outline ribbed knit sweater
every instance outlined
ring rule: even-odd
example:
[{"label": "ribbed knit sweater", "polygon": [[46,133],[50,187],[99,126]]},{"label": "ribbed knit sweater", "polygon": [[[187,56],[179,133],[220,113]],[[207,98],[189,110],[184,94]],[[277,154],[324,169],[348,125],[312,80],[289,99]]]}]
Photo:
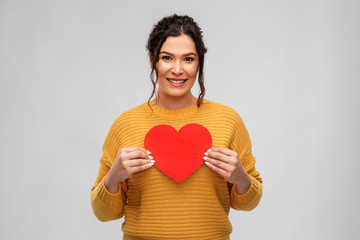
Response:
[{"label": "ribbed knit sweater", "polygon": [[[93,210],[97,218],[102,221],[108,221],[125,217],[122,227],[123,239],[141,240],[154,239],[197,239],[202,240],[229,239],[232,227],[228,217],[230,207],[237,210],[251,210],[256,207],[262,197],[262,181],[255,167],[255,159],[251,150],[251,141],[247,130],[238,113],[230,107],[204,99],[200,108],[195,104],[188,108],[177,110],[171,110],[163,109],[151,102],[152,109],[145,103],[123,113],[115,120],[110,129],[104,142],[98,175],[94,186],[91,191],[91,202]],[[144,148],[144,138],[146,134],[152,127],[162,124],[170,125],[177,130],[189,123],[197,123],[208,129],[212,138],[212,147],[224,147],[237,152],[244,167],[251,179],[252,184],[249,190],[241,195],[236,192],[235,185],[229,183],[220,176],[203,164],[191,175],[183,181],[179,183],[168,177],[155,166],[143,171],[133,174],[120,184],[120,191],[115,194],[108,192],[104,185],[104,179],[113,163],[120,148],[132,146],[138,146]]]}]

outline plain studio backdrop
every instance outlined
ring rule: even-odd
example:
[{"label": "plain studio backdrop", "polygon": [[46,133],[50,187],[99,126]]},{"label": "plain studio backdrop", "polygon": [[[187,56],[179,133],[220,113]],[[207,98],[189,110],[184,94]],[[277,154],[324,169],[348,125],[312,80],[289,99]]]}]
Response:
[{"label": "plain studio backdrop", "polygon": [[0,172],[0,239],[122,239],[121,226],[123,219],[104,223],[97,220],[90,207],[90,190],[96,178],[103,141],[114,119],[123,112],[146,101],[151,94],[150,71],[145,44],[153,25],[163,17],[174,13],[191,15],[202,27],[208,51],[205,63],[206,98],[233,107],[242,117],[250,133],[258,168],[264,181],[263,197],[258,207],[250,212],[230,210],[230,217],[233,227],[232,239],[353,239],[360,234],[359,182],[357,175],[359,171],[359,116],[360,22],[358,1],[309,0],[305,1],[276,0],[272,1],[102,1],[19,1],[1,0],[0,5],[0,109],[1,113],[0,130],[1,167]]}]

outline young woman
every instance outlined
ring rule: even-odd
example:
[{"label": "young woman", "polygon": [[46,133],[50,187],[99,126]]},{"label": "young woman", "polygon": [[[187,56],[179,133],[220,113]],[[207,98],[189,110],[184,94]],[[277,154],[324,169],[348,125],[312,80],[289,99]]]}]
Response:
[{"label": "young woman", "polygon": [[[203,72],[205,48],[202,37],[202,31],[194,20],[187,16],[172,15],[164,18],[155,25],[149,37],[147,47],[152,68],[151,79],[154,87],[149,101],[123,113],[114,121],[105,140],[98,175],[91,193],[91,204],[96,217],[102,221],[107,221],[125,217],[122,227],[123,239],[229,239],[232,228],[228,218],[230,207],[239,210],[251,210],[257,206],[262,195],[262,181],[255,167],[255,159],[252,154],[249,134],[239,115],[230,107],[204,99],[205,90]],[[191,90],[197,79],[201,90],[197,98],[192,95]]]}]

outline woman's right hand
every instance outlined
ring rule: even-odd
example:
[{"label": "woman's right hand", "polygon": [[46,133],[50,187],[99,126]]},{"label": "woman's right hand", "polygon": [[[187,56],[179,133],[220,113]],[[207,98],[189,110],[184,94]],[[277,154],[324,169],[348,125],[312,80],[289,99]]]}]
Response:
[{"label": "woman's right hand", "polygon": [[104,183],[107,190],[111,193],[117,193],[119,190],[119,183],[127,178],[134,173],[145,170],[149,168],[154,165],[154,161],[150,155],[150,152],[140,147],[135,146],[133,147],[129,147],[120,149],[117,156],[106,177]]}]

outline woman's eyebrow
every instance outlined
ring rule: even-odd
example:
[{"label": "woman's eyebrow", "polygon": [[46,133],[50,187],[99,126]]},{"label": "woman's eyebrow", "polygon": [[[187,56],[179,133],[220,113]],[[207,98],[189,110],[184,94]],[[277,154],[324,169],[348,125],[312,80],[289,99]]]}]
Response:
[{"label": "woman's eyebrow", "polygon": [[[165,54],[173,56],[175,54],[173,54],[169,52],[163,51],[158,54]],[[190,53],[185,54],[182,56],[186,56],[193,55],[197,56],[197,54],[192,52]]]}]

